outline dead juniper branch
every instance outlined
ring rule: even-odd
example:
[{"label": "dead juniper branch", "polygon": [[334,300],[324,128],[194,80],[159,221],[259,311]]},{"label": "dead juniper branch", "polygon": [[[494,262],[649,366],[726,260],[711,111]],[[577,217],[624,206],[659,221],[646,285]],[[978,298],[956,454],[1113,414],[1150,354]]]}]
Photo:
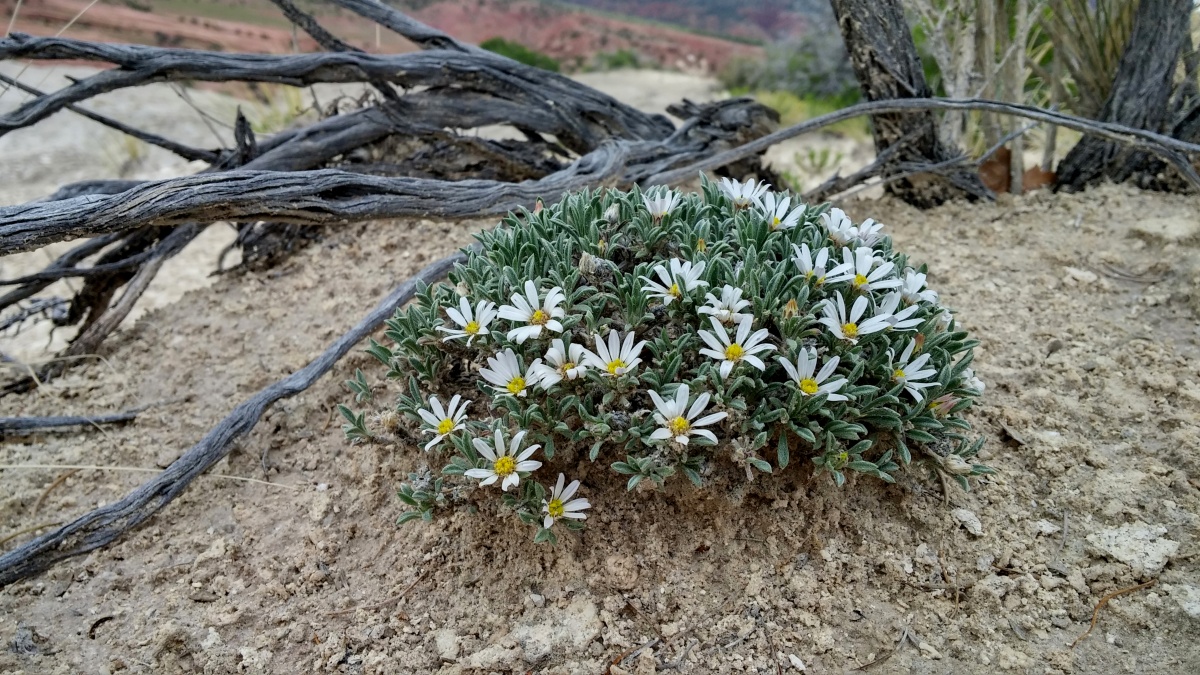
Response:
[{"label": "dead juniper branch", "polygon": [[926,109],[937,110],[978,110],[1019,117],[1068,128],[1100,137],[1121,144],[1146,150],[1164,159],[1179,171],[1193,188],[1200,189],[1200,178],[1188,157],[1200,157],[1200,144],[1183,141],[1163,134],[1118,124],[1089,120],[1057,111],[984,99],[956,99],[928,98],[872,101],[857,104],[797,124],[762,137],[738,147],[714,155],[680,168],[662,172],[645,179],[644,184],[669,184],[692,178],[699,172],[712,169],[764,151],[772,145],[835,123],[863,115],[885,112],[892,113]]},{"label": "dead juniper branch", "polygon": [[96,198],[80,198],[0,208],[0,253],[28,251],[54,242],[153,225],[158,227],[198,221],[245,221],[268,220],[305,224],[374,220],[381,217],[418,216],[461,217],[503,213],[532,204],[536,198],[554,199],[568,190],[610,182],[625,167],[626,145],[608,143],[560,172],[539,180],[517,183],[477,180],[443,181],[363,175],[331,169],[297,172],[238,170],[207,173],[147,183],[118,195]]},{"label": "dead juniper branch", "polygon": [[127,411],[113,414],[89,416],[14,417],[0,417],[0,435],[77,426],[82,426],[119,423],[134,420],[139,412]]},{"label": "dead juniper branch", "polygon": [[[66,109],[87,118],[149,144],[162,148],[190,161],[202,161],[214,164],[220,157],[219,153],[212,151],[194,148],[136,128],[91,111],[69,104]],[[0,81],[37,97],[45,97],[46,93],[0,73]]]},{"label": "dead juniper branch", "polygon": [[120,500],[97,509],[0,557],[0,587],[42,572],[58,562],[105,546],[139,525],[169,503],[195,479],[228,454],[233,441],[251,431],[267,408],[280,399],[296,395],[311,386],[347,353],[391,317],[397,308],[412,298],[419,283],[433,283],[457,263],[465,261],[465,255],[455,254],[431,264],[391,292],[363,319],[304,368],[268,386],[240,404],[197,443],[161,473]]},{"label": "dead juniper branch", "polygon": [[574,151],[587,152],[608,138],[659,139],[674,131],[666,117],[647,115],[570,79],[527,66],[489,52],[430,51],[393,55],[378,55],[350,52],[279,55],[241,54],[89,42],[64,38],[45,38],[16,33],[0,41],[0,59],[15,58],[100,61],[119,66],[81,80],[45,96],[34,99],[0,117],[0,135],[30,125],[74,103],[104,93],[155,82],[206,81],[270,82],[300,87],[320,83],[386,82],[404,87],[458,87],[492,94],[498,99],[516,101],[529,108],[544,110],[555,119],[560,142]]}]

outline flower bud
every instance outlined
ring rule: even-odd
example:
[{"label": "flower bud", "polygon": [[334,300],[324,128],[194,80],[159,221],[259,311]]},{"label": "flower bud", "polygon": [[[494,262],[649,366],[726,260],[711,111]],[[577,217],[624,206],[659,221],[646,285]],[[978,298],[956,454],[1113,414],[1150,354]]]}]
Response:
[{"label": "flower bud", "polygon": [[604,219],[608,224],[613,225],[618,224],[620,217],[620,211],[619,204],[614,203],[608,207],[604,213]]},{"label": "flower bud", "polygon": [[942,459],[942,465],[943,469],[952,474],[959,475],[969,475],[972,471],[972,465],[956,454],[951,454]]},{"label": "flower bud", "polygon": [[794,299],[790,299],[786,304],[783,311],[783,315],[784,319],[789,319],[798,316],[799,310],[797,301]]}]

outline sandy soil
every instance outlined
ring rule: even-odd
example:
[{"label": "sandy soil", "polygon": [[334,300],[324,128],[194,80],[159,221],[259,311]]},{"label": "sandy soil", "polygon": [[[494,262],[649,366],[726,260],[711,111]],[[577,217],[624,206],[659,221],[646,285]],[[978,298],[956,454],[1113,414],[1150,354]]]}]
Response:
[{"label": "sandy soil", "polygon": [[[427,524],[396,526],[398,481],[424,463],[419,449],[402,443],[351,447],[342,439],[333,406],[350,398],[340,383],[361,366],[375,381],[383,375],[370,358],[356,353],[305,394],[276,405],[232,454],[143,528],[116,545],[0,591],[0,673],[342,672],[363,673],[606,672],[699,672],[842,672],[874,663],[867,672],[978,673],[1200,672],[1200,591],[1197,531],[1200,494],[1200,200],[1108,187],[1078,196],[1040,194],[983,205],[958,204],[923,213],[886,199],[845,204],[852,215],[887,221],[898,247],[931,266],[931,282],[981,341],[976,368],[990,389],[971,418],[998,473],[967,494],[915,472],[893,488],[860,479],[839,490],[795,461],[786,473],[742,490],[700,494],[684,482],[630,495],[600,467],[582,475],[595,512],[581,536],[563,536],[558,547],[536,546],[487,500]],[[2,440],[0,464],[81,464],[154,470],[167,465],[243,398],[306,363],[396,284],[428,262],[464,245],[486,222],[407,221],[350,226],[270,273],[207,278],[215,256],[189,251],[180,264],[204,284],[174,284],[182,300],[160,304],[106,345],[103,362],[81,368],[32,395],[3,400],[3,415],[100,413],[156,403],[130,426]],[[128,470],[80,471],[0,470],[0,536],[70,519],[135,488],[147,476]],[[73,166],[112,176],[112,168],[56,153],[56,132],[29,138],[47,147],[46,171],[3,165],[4,204],[42,195]],[[1151,580],[1157,585],[1111,600],[1088,638],[1071,650],[1104,595]],[[689,80],[685,95],[700,97],[704,88]],[[7,551],[31,534],[0,544]]]},{"label": "sandy soil", "polygon": [[[623,660],[623,672],[778,672],[802,662],[811,672],[841,672],[875,662],[873,672],[1194,672],[1200,669],[1200,614],[1196,530],[1200,504],[1200,362],[1197,200],[1108,187],[1080,196],[1037,195],[990,205],[952,205],[923,214],[891,201],[852,203],[854,215],[885,218],[900,248],[931,264],[933,284],[980,340],[977,369],[990,388],[972,419],[999,474],[967,494],[915,473],[892,488],[861,479],[839,490],[799,465],[748,490],[704,495],[685,484],[630,495],[598,469],[583,476],[595,512],[587,530],[554,548],[534,545],[487,501],[426,524],[397,526],[396,481],[424,463],[419,449],[403,444],[351,447],[343,441],[331,407],[349,398],[340,383],[357,367],[382,375],[362,354],[349,358],[312,390],[277,406],[213,473],[270,480],[274,485],[204,477],[153,521],[121,543],[2,590],[0,603],[0,672],[509,672],[598,673],[643,644],[651,647]],[[146,316],[105,353],[109,365],[83,368],[34,395],[4,401],[13,414],[85,413],[160,403],[131,426],[96,432],[11,439],[0,447],[3,463],[92,464],[151,468],[168,463],[243,397],[306,362],[399,279],[468,240],[479,224],[418,221],[352,227],[271,274],[229,277]],[[133,488],[144,476],[124,471],[81,471],[43,495],[61,470],[4,471],[0,520],[3,533],[72,518]],[[1109,601],[1092,635],[1072,650],[1102,596],[1150,580],[1157,585]]]}]

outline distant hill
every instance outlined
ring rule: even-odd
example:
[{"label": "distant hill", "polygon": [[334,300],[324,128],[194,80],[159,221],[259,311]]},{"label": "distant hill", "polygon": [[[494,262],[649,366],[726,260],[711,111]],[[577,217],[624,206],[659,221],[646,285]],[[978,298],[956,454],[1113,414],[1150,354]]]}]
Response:
[{"label": "distant hill", "polygon": [[[638,63],[642,65],[705,73],[717,72],[736,57],[761,57],[761,47],[644,20],[628,19],[558,2],[535,0],[390,0],[391,4],[461,40],[477,44],[498,36],[554,57],[568,70],[588,68],[598,62]],[[64,36],[94,40],[229,51],[272,53],[319,50],[318,46],[302,32],[296,33],[275,6],[265,0],[103,0],[89,7],[91,0],[22,0],[14,30],[39,35],[54,35],[75,16],[83,12]],[[324,2],[301,0],[296,4],[315,15],[324,26],[353,45],[370,52],[406,52],[415,48],[406,40],[347,11]],[[16,0],[0,0],[0,18],[7,20],[16,6]]]},{"label": "distant hill", "polygon": [[638,17],[681,26],[704,33],[763,42],[775,41],[796,36],[804,32],[809,25],[808,17],[814,12],[827,11],[828,3],[823,1],[804,0],[560,0],[566,3],[612,13]]}]

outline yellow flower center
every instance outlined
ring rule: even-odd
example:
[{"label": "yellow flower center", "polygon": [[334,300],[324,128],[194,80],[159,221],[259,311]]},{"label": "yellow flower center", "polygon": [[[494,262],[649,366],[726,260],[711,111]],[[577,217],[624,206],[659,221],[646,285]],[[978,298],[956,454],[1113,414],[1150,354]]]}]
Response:
[{"label": "yellow flower center", "polygon": [[893,379],[898,380],[904,379],[906,375],[903,369],[896,369],[893,374]]},{"label": "yellow flower center", "polygon": [[529,320],[530,324],[535,325],[545,325],[550,319],[549,315],[541,309],[534,311]]},{"label": "yellow flower center", "polygon": [[841,328],[844,337],[848,339],[855,339],[858,335],[858,327],[856,323],[851,322],[842,325]]},{"label": "yellow flower center", "polygon": [[678,283],[674,283],[668,290],[668,293],[672,296],[676,298],[681,297],[681,291]]},{"label": "yellow flower center", "polygon": [[777,229],[780,225],[782,221],[778,216],[772,218],[771,230]]},{"label": "yellow flower center", "polygon": [[725,359],[729,361],[736,361],[742,358],[744,350],[741,346],[735,343],[728,346],[725,350]]},{"label": "yellow flower center", "polygon": [[494,461],[493,468],[494,473],[501,478],[505,478],[512,474],[516,471],[516,462],[513,457],[505,455],[500,457]]},{"label": "yellow flower center", "polygon": [[610,375],[616,376],[623,373],[620,372],[628,366],[622,359],[618,358],[611,361],[607,364],[607,369]]},{"label": "yellow flower center", "polygon": [[576,364],[568,361],[563,363],[558,369],[561,374],[566,378],[568,372],[576,367]]},{"label": "yellow flower center", "polygon": [[683,417],[677,417],[669,421],[667,428],[671,433],[673,437],[685,435],[689,432],[691,425],[689,421]]},{"label": "yellow flower center", "polygon": [[464,332],[469,335],[477,335],[481,327],[477,321],[471,320],[473,321],[468,322],[464,328]]},{"label": "yellow flower center", "polygon": [[861,274],[856,274],[853,280],[853,285],[856,287],[860,287],[864,286],[868,284],[868,280],[866,276]]},{"label": "yellow flower center", "polygon": [[447,418],[442,420],[437,427],[437,433],[440,435],[445,435],[451,432],[455,426],[455,422],[451,419]]},{"label": "yellow flower center", "polygon": [[549,516],[555,519],[558,519],[562,517],[565,509],[563,503],[560,499],[552,499],[547,506],[547,511]]},{"label": "yellow flower center", "polygon": [[823,274],[816,279],[816,285],[821,285],[825,282],[826,278]]},{"label": "yellow flower center", "polygon": [[799,387],[802,392],[807,395],[813,395],[819,390],[819,386],[816,380],[812,378],[806,378],[801,381]]},{"label": "yellow flower center", "polygon": [[523,392],[526,387],[526,382],[523,377],[517,376],[510,380],[506,387],[509,392],[514,395],[518,395]]}]

